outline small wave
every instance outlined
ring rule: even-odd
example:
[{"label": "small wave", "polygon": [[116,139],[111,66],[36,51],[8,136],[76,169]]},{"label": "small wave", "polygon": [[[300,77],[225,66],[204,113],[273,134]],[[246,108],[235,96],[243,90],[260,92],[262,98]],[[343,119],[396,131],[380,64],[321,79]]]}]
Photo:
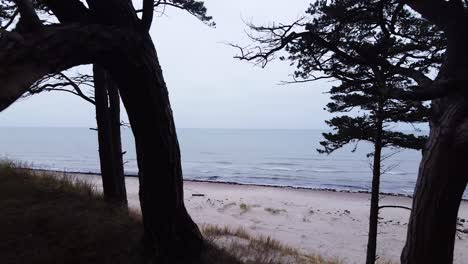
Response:
[{"label": "small wave", "polygon": [[339,189],[343,189],[360,190],[369,190],[369,188],[364,187],[356,185],[337,184],[329,184],[323,183],[319,185],[326,186],[335,187],[335,188]]},{"label": "small wave", "polygon": [[299,165],[295,163],[279,162],[264,162],[266,163],[261,163],[265,165],[281,166],[294,166]]},{"label": "small wave", "polygon": [[283,167],[270,167],[268,168],[262,168],[260,169],[275,171],[295,171],[295,169]]},{"label": "small wave", "polygon": [[387,171],[389,172],[385,172],[385,174],[394,175],[406,175],[415,174],[410,172],[392,171]]},{"label": "small wave", "polygon": [[228,161],[217,161],[214,163],[218,164],[229,165],[234,164],[232,162]]},{"label": "small wave", "polygon": [[346,173],[350,171],[348,171],[332,169],[323,169],[314,168],[310,169],[311,172],[328,173]]}]

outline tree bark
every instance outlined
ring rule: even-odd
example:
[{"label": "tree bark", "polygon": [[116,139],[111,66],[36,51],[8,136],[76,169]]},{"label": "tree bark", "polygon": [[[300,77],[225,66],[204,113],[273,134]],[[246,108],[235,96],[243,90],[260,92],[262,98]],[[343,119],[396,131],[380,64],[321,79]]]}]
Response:
[{"label": "tree bark", "polygon": [[120,101],[118,91],[106,71],[95,64],[93,69],[95,84],[95,94],[96,114],[98,137],[101,174],[103,185],[103,191],[105,200],[110,203],[122,207],[127,207],[127,199],[124,176],[120,129]]},{"label": "tree bark", "polygon": [[382,137],[383,123],[382,113],[383,111],[383,103],[379,101],[378,109],[376,115],[376,126],[374,146],[373,167],[372,187],[371,194],[370,214],[369,221],[369,227],[368,238],[367,251],[366,264],[374,264],[376,260],[377,238],[378,225],[379,203],[380,184],[381,168]]},{"label": "tree bark", "polygon": [[413,200],[412,211],[409,223],[406,243],[402,253],[401,264],[426,263],[452,263],[458,212],[459,207],[468,179],[465,165],[468,159],[467,139],[468,119],[467,113],[468,105],[465,99],[450,98],[436,104],[443,104],[443,114],[437,122],[433,122],[427,147],[422,159]]}]

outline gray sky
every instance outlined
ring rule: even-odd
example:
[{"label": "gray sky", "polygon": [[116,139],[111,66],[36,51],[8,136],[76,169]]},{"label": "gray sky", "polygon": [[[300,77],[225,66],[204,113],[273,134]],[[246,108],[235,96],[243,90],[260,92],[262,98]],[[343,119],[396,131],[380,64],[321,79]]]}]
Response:
[{"label": "gray sky", "polygon": [[[210,28],[183,11],[167,8],[164,16],[155,18],[151,33],[155,43],[169,90],[177,127],[187,128],[276,128],[285,129],[308,128],[325,128],[324,120],[330,117],[323,109],[328,100],[328,95],[324,94],[331,84],[323,82],[289,85],[278,85],[280,81],[290,80],[289,74],[295,69],[286,62],[273,62],[264,69],[232,58],[237,51],[223,43],[229,42],[248,44],[243,20],[260,24],[267,24],[271,22],[291,22],[303,15],[310,0],[291,0],[287,1],[271,0],[239,0],[235,1],[221,0],[205,0],[209,14],[213,16],[217,24],[217,28]],[[0,126],[58,126],[95,127],[94,110],[90,104],[74,96],[55,92],[36,95],[29,99],[18,102],[0,114]]]}]

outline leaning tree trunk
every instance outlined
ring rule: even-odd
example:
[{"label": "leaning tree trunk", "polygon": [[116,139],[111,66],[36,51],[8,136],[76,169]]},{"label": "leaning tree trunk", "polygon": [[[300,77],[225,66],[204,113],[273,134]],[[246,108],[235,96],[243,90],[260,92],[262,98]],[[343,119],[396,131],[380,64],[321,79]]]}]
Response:
[{"label": "leaning tree trunk", "polygon": [[447,60],[439,75],[441,79],[455,80],[462,88],[459,94],[455,94],[433,102],[430,133],[428,141],[421,162],[413,200],[412,210],[408,226],[407,239],[401,257],[401,264],[417,264],[422,263],[429,264],[452,263],[456,231],[456,225],[459,206],[468,181],[468,174],[466,164],[468,160],[468,106],[466,89],[468,85],[468,51],[467,26],[468,18],[465,17],[446,30],[448,42],[447,49]]},{"label": "leaning tree trunk", "polygon": [[382,110],[383,103],[379,103],[379,109],[376,115],[376,126],[374,146],[373,167],[372,187],[371,194],[370,214],[369,221],[369,228],[367,250],[366,264],[374,264],[376,259],[377,241],[378,222],[379,206],[380,179],[381,173],[381,161],[382,143],[382,139],[383,121],[382,116],[383,108]]},{"label": "leaning tree trunk", "polygon": [[95,64],[93,68],[95,92],[95,102],[99,150],[100,163],[104,197],[107,202],[123,207],[127,207],[127,199],[124,176],[120,129],[120,101],[117,89],[110,78],[109,74],[104,70]]},{"label": "leaning tree trunk", "polygon": [[138,160],[140,184],[140,200],[145,231],[144,240],[148,250],[161,263],[180,263],[195,258],[201,251],[203,244],[203,240],[198,228],[188,214],[184,205],[183,194],[183,187],[180,152],[167,90],[155,50],[148,34],[141,47],[135,47],[132,59],[138,63],[132,67],[110,67],[120,89],[122,98],[127,111],[135,138]]}]

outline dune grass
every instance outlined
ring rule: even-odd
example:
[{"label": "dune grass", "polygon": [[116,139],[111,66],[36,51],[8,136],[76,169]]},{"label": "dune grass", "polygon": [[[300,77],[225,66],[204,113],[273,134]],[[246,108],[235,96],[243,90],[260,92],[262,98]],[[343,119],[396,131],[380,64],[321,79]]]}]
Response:
[{"label": "dune grass", "polygon": [[1,162],[0,167],[0,262],[5,264],[16,263],[91,263],[142,263],[140,245],[141,229],[139,224],[120,208],[111,207],[104,202],[101,194],[96,192],[94,188],[85,182],[73,181],[67,177],[58,178],[45,173],[22,169],[10,162]]},{"label": "dune grass", "polygon": [[246,264],[281,264],[285,263],[296,264],[339,264],[343,262],[337,259],[327,259],[318,255],[310,254],[305,254],[293,248],[287,246],[269,237],[253,237],[242,228],[234,229],[227,227],[221,227],[210,225],[202,226],[202,231],[205,237],[209,242],[226,251]]},{"label": "dune grass", "polygon": [[[104,202],[102,195],[91,184],[62,175],[34,171],[10,162],[0,161],[0,263],[5,264],[21,263],[36,264],[42,263],[95,264],[144,263],[140,242],[142,235],[141,217],[138,212],[110,206]],[[341,262],[334,260],[327,260],[317,255],[306,255],[269,238],[253,237],[242,229],[234,230],[212,226],[203,226],[202,231],[207,241],[207,248],[202,257],[202,264],[274,264],[278,263],[317,264],[336,264]]]}]

